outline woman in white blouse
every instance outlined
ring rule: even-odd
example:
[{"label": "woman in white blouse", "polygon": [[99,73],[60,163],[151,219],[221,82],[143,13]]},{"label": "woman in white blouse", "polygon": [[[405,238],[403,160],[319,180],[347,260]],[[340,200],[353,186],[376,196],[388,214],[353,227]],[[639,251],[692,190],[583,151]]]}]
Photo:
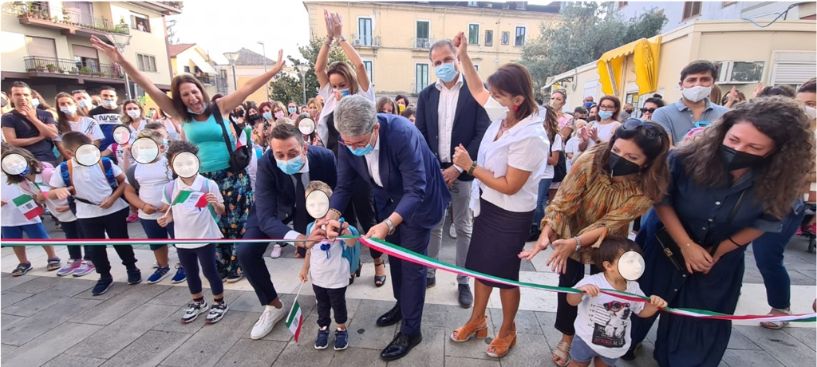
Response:
[{"label": "woman in white blouse", "polygon": [[[549,143],[534,98],[531,78],[525,66],[512,63],[504,65],[488,78],[489,90],[484,87],[467,52],[467,42],[462,32],[454,38],[467,84],[472,95],[486,110],[492,121],[482,140],[476,162],[472,161],[464,147],[457,147],[453,159],[455,165],[475,177],[471,195],[471,207],[475,215],[474,230],[466,261],[466,268],[507,279],[518,280],[520,264],[519,252],[523,249],[534,213],[539,183],[549,149]],[[477,280],[475,284],[475,298],[470,319],[464,326],[453,331],[450,337],[454,342],[465,342],[472,337],[483,338],[487,336],[487,324],[486,307],[493,288],[499,288],[503,314],[502,325],[486,352],[491,357],[505,356],[516,342],[515,316],[519,306],[520,292],[518,287]]]}]

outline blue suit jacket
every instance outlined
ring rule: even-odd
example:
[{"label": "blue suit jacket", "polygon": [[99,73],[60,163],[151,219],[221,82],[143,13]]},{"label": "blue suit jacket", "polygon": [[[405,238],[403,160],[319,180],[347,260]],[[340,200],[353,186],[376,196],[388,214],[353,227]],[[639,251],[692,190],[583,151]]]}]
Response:
[{"label": "blue suit jacket", "polygon": [[402,216],[404,222],[413,226],[430,229],[439,223],[450,200],[450,196],[441,173],[438,161],[428,147],[419,131],[405,117],[388,114],[378,114],[380,147],[379,152],[379,171],[384,188],[377,186],[370,176],[365,158],[353,155],[346,147],[338,148],[338,183],[331,199],[331,207],[342,211],[346,208],[352,194],[354,179],[358,175],[371,185],[376,215],[379,222],[395,211]]},{"label": "blue suit jacket", "polygon": [[[453,157],[454,150],[460,143],[467,149],[472,159],[476,160],[481,141],[484,134],[491,122],[486,112],[473,97],[468,89],[467,83],[463,82],[457,101],[451,137],[450,156]],[[440,157],[439,146],[439,122],[438,109],[440,92],[433,83],[425,88],[420,94],[418,98],[415,125],[424,137],[430,148],[439,161]],[[473,177],[464,173],[459,176],[459,180],[466,181],[473,180]]]},{"label": "blue suit jacket", "polygon": [[[278,168],[271,151],[267,151],[258,162],[254,204],[248,216],[246,227],[257,227],[271,238],[282,238],[291,228],[286,225],[294,219],[295,197],[295,186],[291,176],[286,174]],[[321,180],[334,188],[337,182],[337,174],[334,154],[326,148],[310,145],[306,153],[309,166],[309,181]]]}]

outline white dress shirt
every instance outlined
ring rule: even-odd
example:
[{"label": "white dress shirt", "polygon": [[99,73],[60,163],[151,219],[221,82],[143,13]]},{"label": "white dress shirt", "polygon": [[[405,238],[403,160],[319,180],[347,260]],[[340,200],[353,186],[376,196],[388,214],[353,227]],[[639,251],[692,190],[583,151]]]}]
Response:
[{"label": "white dress shirt", "polygon": [[375,145],[373,151],[366,155],[365,156],[366,164],[367,162],[368,171],[373,180],[378,186],[383,187],[383,184],[380,176],[379,167],[379,149],[380,137],[378,132],[378,134]]},{"label": "white dress shirt", "polygon": [[441,162],[448,163],[452,163],[451,156],[452,133],[458,99],[460,91],[463,85],[463,77],[461,72],[456,82],[453,87],[447,88],[441,80],[437,80],[435,86],[440,92],[438,107],[438,126],[439,130],[438,147],[438,151]]}]

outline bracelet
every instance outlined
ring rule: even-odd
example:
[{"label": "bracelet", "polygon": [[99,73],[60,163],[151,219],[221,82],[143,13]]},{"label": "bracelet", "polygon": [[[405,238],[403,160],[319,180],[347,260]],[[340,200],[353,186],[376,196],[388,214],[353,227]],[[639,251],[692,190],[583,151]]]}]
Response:
[{"label": "bracelet", "polygon": [[469,176],[473,176],[473,173],[474,171],[477,167],[478,166],[476,161],[474,161],[471,166],[468,170],[467,173]]},{"label": "bracelet", "polygon": [[731,236],[729,236],[728,239],[731,242],[736,246],[738,247],[738,248],[747,246],[749,243],[744,244],[740,244],[733,240]]},{"label": "bracelet", "polygon": [[329,212],[335,213],[337,216],[338,217],[334,219],[338,219],[342,217],[342,213],[338,210],[330,207]]},{"label": "bracelet", "polygon": [[574,236],[575,243],[576,241],[576,246],[574,252],[579,252],[581,248],[581,241],[579,237],[577,235],[575,238]]},{"label": "bracelet", "polygon": [[395,227],[394,223],[388,218],[387,218],[382,222],[387,225],[388,229],[388,235],[392,235],[395,231],[396,228]]}]

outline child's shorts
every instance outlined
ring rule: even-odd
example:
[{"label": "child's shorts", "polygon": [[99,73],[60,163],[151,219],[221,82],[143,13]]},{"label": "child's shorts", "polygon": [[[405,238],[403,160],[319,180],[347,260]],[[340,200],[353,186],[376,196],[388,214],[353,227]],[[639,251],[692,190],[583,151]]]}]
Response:
[{"label": "child's shorts", "polygon": [[590,363],[594,357],[600,359],[608,366],[615,366],[618,358],[615,359],[602,356],[590,348],[579,336],[575,336],[573,339],[570,350],[570,358],[579,363]]}]

